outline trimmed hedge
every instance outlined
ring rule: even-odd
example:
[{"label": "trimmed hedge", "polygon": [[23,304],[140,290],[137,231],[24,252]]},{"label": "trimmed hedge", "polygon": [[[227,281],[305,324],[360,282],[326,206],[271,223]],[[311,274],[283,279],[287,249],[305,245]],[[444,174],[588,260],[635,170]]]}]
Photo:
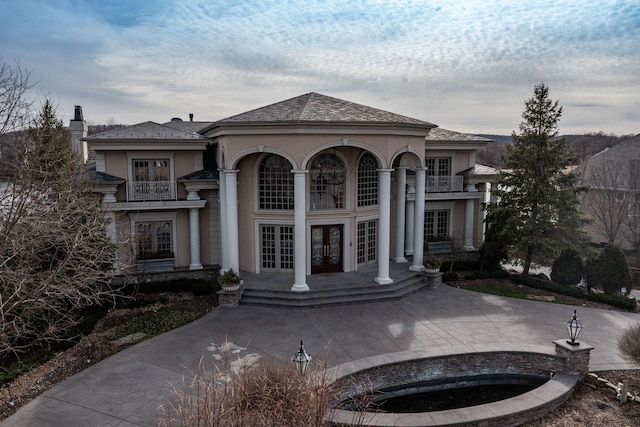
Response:
[{"label": "trimmed hedge", "polygon": [[458,280],[458,274],[454,271],[447,271],[442,274],[442,282],[444,283],[456,281]]},{"label": "trimmed hedge", "polygon": [[512,275],[511,280],[515,282],[532,288],[544,290],[572,297],[585,299],[590,301],[602,303],[634,312],[637,303],[636,299],[629,298],[622,296],[602,294],[589,291],[585,292],[578,288],[563,285],[553,282],[520,275]]},{"label": "trimmed hedge", "polygon": [[196,295],[205,295],[213,292],[218,285],[212,281],[200,279],[180,279],[176,280],[151,282],[145,282],[137,284],[129,284],[122,291],[124,295],[133,295],[137,288],[137,294],[155,294],[167,292],[191,292]]},{"label": "trimmed hedge", "polygon": [[468,274],[464,276],[465,280],[491,279],[503,279],[510,278],[511,274],[504,270],[497,270],[493,271],[475,271]]}]

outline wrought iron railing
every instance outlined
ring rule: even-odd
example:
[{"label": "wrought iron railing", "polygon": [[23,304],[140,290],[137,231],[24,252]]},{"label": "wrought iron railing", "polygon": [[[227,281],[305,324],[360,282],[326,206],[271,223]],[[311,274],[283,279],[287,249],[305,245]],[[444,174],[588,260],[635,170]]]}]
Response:
[{"label": "wrought iron railing", "polygon": [[141,182],[127,182],[127,201],[149,201],[172,200],[176,200],[176,190],[177,186],[175,181],[145,181]]},{"label": "wrought iron railing", "polygon": [[429,193],[456,192],[463,192],[463,176],[426,176],[426,192]]}]

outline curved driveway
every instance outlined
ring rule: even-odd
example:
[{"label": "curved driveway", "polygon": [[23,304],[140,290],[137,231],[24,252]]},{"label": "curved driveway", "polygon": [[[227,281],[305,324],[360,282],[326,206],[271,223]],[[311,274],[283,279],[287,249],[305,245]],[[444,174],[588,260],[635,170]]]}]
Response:
[{"label": "curved driveway", "polygon": [[[0,426],[157,426],[158,406],[170,399],[169,384],[178,385],[197,368],[202,359],[206,365],[218,358],[225,341],[237,357],[290,359],[302,338],[308,353],[317,360],[327,356],[330,366],[378,354],[452,346],[468,346],[472,349],[481,349],[484,344],[516,343],[553,346],[552,341],[566,337],[565,323],[571,316],[575,307],[499,297],[443,286],[418,292],[399,301],[308,309],[291,309],[242,306],[234,308],[223,307],[188,325],[136,345],[103,361],[72,377],[43,394],[5,421]],[[617,353],[617,341],[623,329],[631,322],[640,318],[637,314],[578,307],[578,315],[584,326],[580,340],[595,347],[591,355],[590,370],[606,370],[632,368]]]}]

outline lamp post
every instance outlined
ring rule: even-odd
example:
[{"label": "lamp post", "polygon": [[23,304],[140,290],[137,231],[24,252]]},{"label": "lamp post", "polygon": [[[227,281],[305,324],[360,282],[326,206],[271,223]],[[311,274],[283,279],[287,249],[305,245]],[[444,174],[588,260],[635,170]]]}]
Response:
[{"label": "lamp post", "polygon": [[292,358],[292,362],[294,362],[296,370],[300,376],[304,376],[307,369],[308,365],[312,358],[306,353],[304,347],[302,339],[300,345],[298,352],[294,354]]},{"label": "lamp post", "polygon": [[582,329],[583,325],[579,321],[577,317],[577,310],[574,310],[574,313],[572,317],[566,324],[567,330],[570,339],[566,342],[571,345],[579,345],[580,343],[576,340]]}]

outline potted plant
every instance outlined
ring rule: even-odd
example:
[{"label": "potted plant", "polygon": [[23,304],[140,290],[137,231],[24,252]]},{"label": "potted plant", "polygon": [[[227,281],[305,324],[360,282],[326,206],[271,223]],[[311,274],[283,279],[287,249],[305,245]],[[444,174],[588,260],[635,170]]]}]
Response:
[{"label": "potted plant", "polygon": [[229,292],[233,292],[237,291],[240,287],[241,281],[239,275],[232,269],[228,269],[219,277],[218,281],[223,291]]},{"label": "potted plant", "polygon": [[438,273],[440,272],[440,268],[442,264],[442,261],[434,255],[429,254],[423,257],[423,265],[426,273]]}]

